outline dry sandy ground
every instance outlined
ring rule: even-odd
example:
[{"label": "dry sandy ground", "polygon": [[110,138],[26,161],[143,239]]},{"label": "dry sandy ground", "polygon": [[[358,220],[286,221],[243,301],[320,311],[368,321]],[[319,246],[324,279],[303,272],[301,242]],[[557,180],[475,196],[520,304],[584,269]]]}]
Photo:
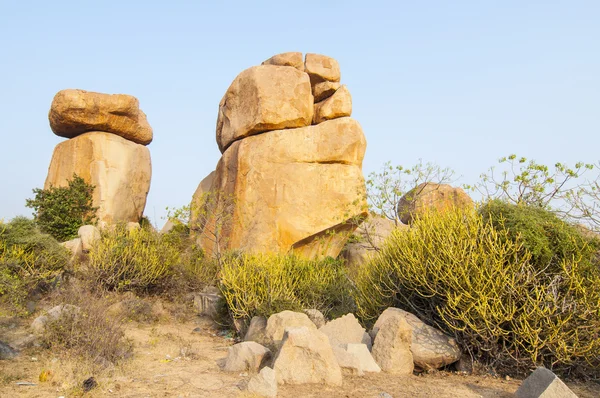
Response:
[{"label": "dry sandy ground", "polygon": [[[99,371],[55,353],[33,349],[10,361],[0,361],[0,397],[71,397],[75,396],[139,398],[148,397],[251,397],[244,390],[251,375],[221,372],[219,366],[233,340],[220,336],[209,320],[199,319],[192,322],[162,322],[156,325],[140,325],[130,322],[126,327],[127,336],[135,342],[134,357],[121,366],[107,370]],[[422,376],[400,377],[382,373],[360,377],[345,375],[343,387],[337,388],[311,385],[297,386],[280,386],[278,397],[298,398],[303,397],[378,397],[385,392],[394,397],[461,397],[511,397],[521,381],[441,372]],[[582,398],[600,396],[600,386],[591,384],[570,384],[571,388]],[[84,395],[80,386],[84,380],[93,375],[98,382],[98,386]],[[44,371],[50,371],[49,379],[44,382],[39,382],[39,374]],[[34,386],[20,386],[15,383],[24,381],[33,382]],[[10,341],[10,333],[4,332],[2,337]]]}]

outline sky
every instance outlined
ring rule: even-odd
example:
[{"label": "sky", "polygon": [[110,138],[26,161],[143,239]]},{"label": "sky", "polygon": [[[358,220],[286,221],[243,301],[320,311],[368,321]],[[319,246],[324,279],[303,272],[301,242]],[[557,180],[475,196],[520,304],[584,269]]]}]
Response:
[{"label": "sky", "polygon": [[47,116],[53,96],[61,89],[74,88],[107,93],[122,93],[136,96],[154,131],[154,140],[150,145],[153,173],[145,214],[160,227],[164,222],[165,208],[187,205],[199,182],[214,169],[220,156],[214,137],[219,101],[238,73],[278,53],[290,51],[321,53],[337,59],[353,100],[353,116],[362,125],[368,144],[363,167],[364,174],[379,171],[387,160],[396,165],[412,166],[420,160],[452,168],[464,183],[472,183],[501,157],[513,153],[547,164],[600,161],[600,2],[575,0],[369,1],[143,1],[18,1],[0,0],[0,219],[32,214],[24,199],[33,197],[32,188],[43,186],[54,146],[64,140],[51,132]]}]

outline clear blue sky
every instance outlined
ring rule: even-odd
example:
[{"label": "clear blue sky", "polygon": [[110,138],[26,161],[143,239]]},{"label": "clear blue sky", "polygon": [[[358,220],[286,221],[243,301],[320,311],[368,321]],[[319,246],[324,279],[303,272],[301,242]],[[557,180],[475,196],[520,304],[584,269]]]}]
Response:
[{"label": "clear blue sky", "polygon": [[32,214],[23,204],[33,188],[43,186],[53,147],[62,140],[50,131],[47,115],[54,94],[61,89],[74,88],[110,93],[124,93],[137,96],[154,130],[154,140],[150,147],[154,174],[145,214],[162,226],[165,206],[180,206],[188,203],[199,181],[213,169],[220,156],[215,140],[215,127],[219,101],[235,76],[243,70],[281,52],[292,51],[323,53],[339,60],[343,80],[353,95],[354,117],[362,124],[368,143],[363,170],[366,174],[379,169],[387,159],[396,164],[413,165],[420,159],[453,168],[467,182],[472,182],[500,157],[513,152],[545,163],[582,161],[597,162],[600,157],[600,0],[530,1],[253,1],[21,1],[0,0],[0,219]]}]

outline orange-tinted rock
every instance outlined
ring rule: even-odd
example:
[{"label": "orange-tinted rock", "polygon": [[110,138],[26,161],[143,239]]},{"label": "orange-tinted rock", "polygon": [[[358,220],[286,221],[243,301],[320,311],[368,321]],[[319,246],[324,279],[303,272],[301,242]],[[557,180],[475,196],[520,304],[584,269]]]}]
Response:
[{"label": "orange-tinted rock", "polygon": [[434,209],[441,212],[455,208],[471,208],[475,205],[473,201],[464,190],[460,188],[456,188],[446,184],[423,183],[404,195],[399,202],[397,210],[401,221],[406,224],[410,224],[414,218],[426,211]]}]

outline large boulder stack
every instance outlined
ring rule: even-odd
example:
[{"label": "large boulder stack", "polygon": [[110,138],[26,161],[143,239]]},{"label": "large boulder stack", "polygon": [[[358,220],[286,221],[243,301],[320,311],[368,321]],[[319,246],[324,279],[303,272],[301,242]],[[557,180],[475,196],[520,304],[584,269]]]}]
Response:
[{"label": "large boulder stack", "polygon": [[207,220],[192,220],[199,242],[209,254],[217,250],[238,249],[249,252],[297,253],[306,257],[337,256],[351,232],[356,228],[356,220],[365,216],[364,181],[361,168],[366,146],[364,134],[358,122],[351,118],[351,98],[347,88],[339,85],[340,75],[338,62],[322,55],[308,54],[303,64],[301,53],[287,53],[274,56],[259,66],[249,68],[236,77],[220,103],[215,137],[222,155],[212,178],[210,192],[218,200],[204,200],[205,205],[213,208],[195,214],[210,214]]},{"label": "large boulder stack", "polygon": [[63,90],[55,95],[49,114],[50,126],[56,135],[70,139],[60,143],[55,147],[44,187],[46,189],[52,186],[66,186],[69,180],[76,174],[95,187],[92,204],[98,208],[97,215],[98,221],[106,223],[127,222],[138,222],[143,214],[150,185],[151,175],[151,162],[149,150],[145,147],[152,141],[153,133],[144,113],[140,110],[138,101],[135,97],[121,94],[113,95],[76,90]]}]

